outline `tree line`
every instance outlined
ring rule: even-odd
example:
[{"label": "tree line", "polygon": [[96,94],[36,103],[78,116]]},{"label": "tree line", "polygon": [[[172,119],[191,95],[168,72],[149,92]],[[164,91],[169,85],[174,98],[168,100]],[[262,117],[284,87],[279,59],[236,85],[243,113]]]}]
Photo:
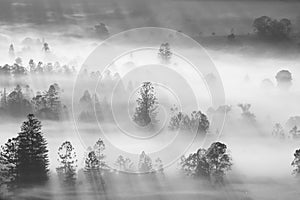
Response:
[{"label": "tree line", "polygon": [[0,115],[4,117],[23,117],[27,115],[27,113],[33,113],[37,116],[43,119],[56,120],[68,118],[68,110],[66,106],[62,104],[60,98],[61,90],[58,84],[55,83],[51,85],[50,84],[49,89],[43,92],[38,92],[34,95],[33,91],[28,84],[23,88],[18,84],[11,92],[7,92],[5,87],[1,93],[0,104]]},{"label": "tree line", "polygon": [[[49,171],[49,155],[48,144],[43,132],[41,121],[33,114],[29,114],[26,121],[21,124],[21,130],[16,137],[9,139],[5,144],[1,146],[0,157],[0,170],[1,188],[13,191],[18,188],[27,187],[37,184],[44,184],[48,181],[50,176]],[[95,143],[93,147],[89,147],[85,156],[84,167],[82,170],[88,180],[98,180],[101,186],[104,187],[104,182],[103,173],[108,174],[118,172],[128,172],[152,174],[164,174],[163,162],[160,158],[156,158],[153,162],[152,158],[143,151],[139,156],[138,163],[136,167],[131,159],[121,155],[117,157],[113,168],[106,163],[105,144],[100,137]],[[185,172],[189,175],[192,174],[198,175],[203,173],[206,169],[212,177],[217,177],[220,181],[232,164],[230,156],[226,151],[226,145],[218,142],[211,145],[208,150],[201,149],[201,152],[205,152],[205,157],[199,150],[197,154],[192,154],[186,158],[183,156],[180,163]],[[62,184],[70,186],[76,184],[78,162],[76,152],[74,147],[70,141],[64,141],[58,149],[58,157],[59,165],[56,169],[57,174]],[[208,163],[209,168],[203,168],[202,161]],[[204,171],[199,170],[201,167]]]}]

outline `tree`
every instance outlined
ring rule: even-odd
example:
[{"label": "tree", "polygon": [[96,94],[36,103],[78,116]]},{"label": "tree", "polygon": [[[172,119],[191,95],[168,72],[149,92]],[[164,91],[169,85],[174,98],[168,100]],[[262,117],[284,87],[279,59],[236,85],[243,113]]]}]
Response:
[{"label": "tree", "polygon": [[278,137],[281,139],[284,139],[285,138],[285,134],[283,128],[280,123],[276,123],[273,129],[272,134],[273,136]]},{"label": "tree", "polygon": [[50,48],[48,43],[44,42],[42,50],[46,53],[49,53],[50,52]]},{"label": "tree", "polygon": [[297,176],[299,176],[300,174],[300,149],[299,149],[295,151],[294,155],[294,159],[291,164],[295,169],[294,169],[292,173]]},{"label": "tree", "polygon": [[85,169],[88,170],[96,170],[100,169],[100,162],[97,157],[95,151],[90,151],[88,154],[86,159],[85,160]]},{"label": "tree", "polygon": [[10,44],[9,49],[9,56],[12,60],[15,56],[15,53],[13,44]]},{"label": "tree", "polygon": [[79,115],[79,120],[82,121],[93,121],[95,119],[93,111],[93,101],[91,96],[88,90],[85,90],[83,95],[80,99],[79,101],[79,105],[81,109],[81,111]]},{"label": "tree", "polygon": [[95,29],[97,34],[102,38],[104,39],[105,38],[109,36],[109,32],[106,25],[104,23],[100,23],[96,25],[95,24]]},{"label": "tree", "polygon": [[163,63],[169,63],[172,55],[173,53],[171,51],[169,43],[162,43],[159,49],[158,55],[159,57]]},{"label": "tree", "polygon": [[59,161],[61,166],[57,168],[56,169],[58,174],[61,179],[62,177],[63,182],[70,185],[74,185],[76,182],[76,170],[77,164],[76,166],[77,161],[76,157],[76,153],[73,146],[70,141],[66,141],[59,147],[58,152],[58,161]]},{"label": "tree", "polygon": [[297,126],[294,126],[289,132],[289,134],[292,139],[296,139],[300,138],[300,129],[299,131]]},{"label": "tree", "polygon": [[144,82],[141,87],[139,91],[139,98],[136,100],[137,104],[133,118],[133,121],[140,126],[144,127],[150,124],[154,125],[156,123],[156,119],[155,118],[157,113],[156,112],[158,105],[157,97],[155,96],[154,87],[151,82]]},{"label": "tree", "polygon": [[134,171],[134,165],[130,158],[126,158],[121,155],[119,157],[118,155],[117,161],[116,159],[115,165],[117,169],[117,170],[122,171],[124,171],[129,172]]},{"label": "tree", "polygon": [[46,106],[49,108],[56,120],[58,120],[60,117],[61,107],[62,109],[61,102],[59,96],[59,89],[54,83],[52,86],[51,84],[48,90],[45,95],[46,101]]},{"label": "tree", "polygon": [[216,183],[223,183],[223,178],[226,172],[227,171],[231,169],[232,164],[230,155],[227,152],[227,146],[224,144],[219,142],[215,142],[209,147],[206,153],[206,158],[209,165],[209,170],[210,174],[214,179]]},{"label": "tree", "polygon": [[181,157],[181,161],[180,163],[183,171],[188,175],[198,177],[202,177],[209,180],[213,181],[216,183],[223,183],[223,178],[226,172],[231,169],[232,164],[230,155],[227,152],[227,148],[225,144],[218,142],[214,142],[207,150],[202,148],[201,148],[195,153],[190,154],[187,158],[184,156]]},{"label": "tree", "polygon": [[22,92],[22,89],[20,85],[17,85],[15,89],[7,96],[7,109],[10,113],[13,117],[14,116],[18,117],[23,116],[32,111],[32,108],[30,103],[24,96]]},{"label": "tree", "polygon": [[187,158],[184,156],[181,157],[181,165],[182,169],[186,174],[191,176],[202,177],[208,179],[210,178],[210,171],[209,164],[207,160],[206,155],[207,150],[201,148],[195,153],[190,154]]},{"label": "tree", "polygon": [[240,107],[242,111],[242,115],[241,113],[243,119],[249,122],[254,123],[256,122],[255,116],[254,114],[250,112],[251,104],[238,104],[238,107]]},{"label": "tree", "polygon": [[18,145],[16,153],[16,168],[17,174],[16,178],[17,182],[21,184],[40,183],[45,182],[48,178],[48,171],[49,171],[48,167],[49,163],[48,156],[47,142],[43,135],[41,131],[42,126],[40,121],[32,114],[27,115],[28,120],[24,122],[21,127],[21,131],[18,135],[16,139]]},{"label": "tree", "polygon": [[100,138],[99,138],[93,148],[95,153],[95,155],[99,163],[99,166],[102,170],[102,168],[106,167],[106,165],[105,160],[104,162],[105,157],[104,153],[103,153],[105,149],[105,145],[103,140]]},{"label": "tree", "polygon": [[16,170],[16,166],[17,160],[16,156],[18,144],[17,143],[16,138],[11,138],[13,139],[8,139],[4,146],[1,146],[0,157],[0,181],[0,188],[2,182],[3,186],[7,188],[10,189],[14,186],[13,183],[15,183],[16,177],[17,175]]},{"label": "tree", "polygon": [[178,112],[178,108],[174,107],[176,108],[171,108],[171,113],[172,111],[173,115],[170,120],[169,125],[169,129],[173,131],[178,129],[187,131],[196,132],[198,133],[196,134],[206,134],[209,128],[210,123],[209,122],[207,116],[200,111],[193,111],[190,116],[187,115],[181,112]]},{"label": "tree", "polygon": [[160,173],[163,174],[164,170],[163,163],[161,159],[159,158],[157,158],[156,160],[155,158],[154,169],[156,173]]},{"label": "tree", "polygon": [[152,172],[153,168],[152,167],[152,161],[150,157],[143,151],[142,152],[139,158],[139,162],[138,166],[139,172],[146,173]]},{"label": "tree", "polygon": [[277,85],[280,89],[284,89],[285,90],[290,88],[292,84],[292,76],[291,72],[290,72],[287,70],[283,70],[279,71],[276,75]]},{"label": "tree", "polygon": [[257,35],[265,38],[276,39],[284,39],[288,38],[292,29],[292,25],[290,20],[285,18],[281,19],[282,20],[271,19],[270,17],[266,16],[262,16],[260,17],[255,19],[253,23],[254,30]]}]

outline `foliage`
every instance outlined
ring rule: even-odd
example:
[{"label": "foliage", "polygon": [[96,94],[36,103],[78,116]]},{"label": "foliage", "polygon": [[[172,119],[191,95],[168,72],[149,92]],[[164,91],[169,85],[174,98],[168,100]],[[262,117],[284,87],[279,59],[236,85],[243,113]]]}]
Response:
[{"label": "foliage", "polygon": [[138,166],[139,172],[147,173],[152,172],[153,168],[152,165],[152,161],[150,157],[143,151],[142,150],[141,156],[140,154]]},{"label": "foliage", "polygon": [[3,147],[2,145],[1,159],[8,165],[7,169],[7,173],[9,176],[10,182],[14,182],[20,185],[27,184],[43,183],[48,180],[48,167],[49,163],[48,156],[47,143],[41,131],[41,122],[32,114],[27,115],[28,120],[23,123],[21,127],[21,131],[16,138],[10,139],[8,141]]},{"label": "foliage", "polygon": [[260,17],[255,19],[253,23],[254,30],[259,36],[267,38],[276,39],[284,39],[288,38],[290,34],[292,29],[292,25],[290,20],[285,18],[281,19],[282,20],[271,19],[270,17],[266,16],[262,16]]},{"label": "foliage", "polygon": [[300,174],[300,149],[297,149],[294,154],[294,159],[291,164],[295,169],[293,170],[293,174],[297,176],[299,176]]},{"label": "foliage", "polygon": [[199,177],[203,177],[211,180],[217,183],[223,183],[223,179],[227,171],[231,169],[232,164],[230,155],[227,152],[227,147],[225,144],[218,142],[214,142],[207,150],[203,149],[199,149],[196,153],[190,154],[186,159],[183,155],[180,162],[183,171],[188,175]]},{"label": "foliage", "polygon": [[162,62],[165,63],[169,63],[172,55],[173,53],[172,54],[171,49],[169,43],[162,43],[159,49],[158,55]]},{"label": "foliage", "polygon": [[150,124],[154,125],[156,122],[156,110],[158,106],[158,101],[156,96],[155,95],[154,87],[151,82],[144,82],[141,87],[139,91],[139,98],[136,100],[137,104],[133,118],[133,121],[140,126],[146,126]]},{"label": "foliage", "polygon": [[173,115],[170,120],[169,125],[169,129],[173,131],[180,130],[190,131],[199,133],[200,134],[206,133],[208,131],[210,123],[209,122],[206,115],[204,114],[200,111],[193,111],[189,116],[181,112],[178,112],[178,110],[175,106],[175,108],[171,108],[171,113],[172,111]]},{"label": "foliage", "polygon": [[70,141],[66,141],[59,147],[58,152],[58,161],[59,161],[61,166],[56,169],[59,176],[65,183],[69,184],[74,185],[76,181],[76,170],[77,164],[76,166],[77,161],[76,157],[76,153],[73,146]]},{"label": "foliage", "polygon": [[121,154],[117,159],[115,163],[116,168],[120,171],[123,171],[130,172],[134,170],[134,165],[130,158],[124,158]]},{"label": "foliage", "polygon": [[285,135],[284,130],[280,123],[276,123],[273,129],[272,134],[274,137],[279,137],[277,138],[284,139],[285,137]]},{"label": "foliage", "polygon": [[254,123],[256,122],[255,115],[252,113],[250,111],[251,104],[238,104],[238,107],[240,107],[242,111],[242,115],[241,113],[243,119],[249,122]]}]

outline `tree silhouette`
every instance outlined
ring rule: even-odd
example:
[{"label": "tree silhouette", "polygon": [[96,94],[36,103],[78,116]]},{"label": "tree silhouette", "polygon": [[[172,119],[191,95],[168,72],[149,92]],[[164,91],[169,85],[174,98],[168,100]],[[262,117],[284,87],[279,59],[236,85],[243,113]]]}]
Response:
[{"label": "tree silhouette", "polygon": [[209,167],[210,175],[215,179],[213,180],[217,183],[223,183],[223,178],[226,172],[227,171],[231,169],[232,164],[230,155],[227,152],[227,147],[225,144],[218,142],[214,142],[216,143],[211,144],[206,153],[206,158],[209,165]]},{"label": "tree silhouette", "polygon": [[171,108],[171,113],[172,111],[173,115],[170,120],[169,125],[169,129],[173,131],[180,130],[190,131],[193,132],[197,132],[197,134],[206,134],[209,128],[210,123],[209,122],[207,116],[200,111],[193,111],[190,116],[187,115],[181,112],[178,112],[178,107],[173,107],[175,108]]},{"label": "tree silhouette", "polygon": [[277,138],[284,139],[285,137],[285,135],[284,130],[280,123],[276,123],[273,129],[272,134],[274,137],[279,137]]},{"label": "tree silhouette", "polygon": [[75,185],[76,181],[76,170],[77,164],[76,166],[77,161],[76,156],[76,151],[75,153],[74,148],[71,143],[72,142],[66,141],[59,147],[58,152],[58,162],[59,160],[61,166],[57,168],[56,169],[59,176],[63,182],[67,184],[68,185]]},{"label": "tree silhouette", "polygon": [[295,169],[293,170],[293,174],[297,176],[299,176],[300,174],[300,149],[296,149],[298,150],[295,150],[294,157],[294,159],[291,164]]},{"label": "tree silhouette", "polygon": [[139,162],[138,166],[139,172],[146,173],[152,172],[153,168],[152,165],[152,161],[150,157],[143,151],[142,152],[139,158]]},{"label": "tree silhouette", "polygon": [[32,111],[32,107],[30,102],[24,97],[21,86],[19,85],[17,85],[15,89],[7,96],[7,109],[11,115],[17,117],[21,117]]},{"label": "tree silhouette", "polygon": [[207,150],[201,148],[195,153],[190,154],[187,158],[184,156],[181,157],[181,162],[180,162],[182,169],[186,174],[198,177],[202,177],[212,181],[216,183],[223,183],[223,179],[226,172],[231,169],[232,164],[230,155],[227,152],[227,148],[225,144],[218,142],[214,142]]},{"label": "tree silhouette", "polygon": [[204,149],[200,149],[195,153],[190,154],[186,159],[185,156],[182,156],[181,159],[181,166],[183,171],[188,175],[199,177],[202,177],[208,179],[210,178],[210,173],[209,164],[206,158],[206,151],[208,151]]},{"label": "tree silhouette", "polygon": [[21,131],[18,135],[16,139],[18,145],[16,153],[16,170],[17,174],[16,178],[17,182],[21,184],[40,183],[45,182],[48,178],[48,171],[49,171],[48,167],[49,163],[48,156],[47,143],[41,131],[42,126],[40,121],[32,114],[27,115],[28,120],[24,122],[21,127]]},{"label": "tree silhouette", "polygon": [[153,126],[156,122],[155,118],[157,113],[156,112],[158,101],[157,102],[157,97],[155,96],[154,87],[151,82],[144,82],[141,87],[139,91],[139,98],[136,100],[137,104],[133,118],[133,121],[140,126],[146,126],[150,124],[150,122]]},{"label": "tree silhouette", "polygon": [[104,153],[105,147],[104,141],[100,138],[99,138],[93,148],[94,149],[95,155],[97,159],[99,162],[99,167],[102,168],[106,167],[106,165],[105,160],[104,162],[105,157]]}]

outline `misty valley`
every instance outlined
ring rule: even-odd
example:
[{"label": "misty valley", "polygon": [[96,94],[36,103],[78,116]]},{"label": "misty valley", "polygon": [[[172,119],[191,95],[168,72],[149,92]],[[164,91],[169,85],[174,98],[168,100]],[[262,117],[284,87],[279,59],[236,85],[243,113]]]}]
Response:
[{"label": "misty valley", "polygon": [[6,200],[23,199],[51,199],[57,200],[70,199],[105,199],[109,200],[154,199],[197,199],[214,200],[299,199],[300,178],[300,28],[299,1],[270,0],[254,1],[246,0],[200,1],[167,0],[163,1],[127,0],[122,1],[98,0],[60,0],[2,0],[0,6],[0,199]]}]

